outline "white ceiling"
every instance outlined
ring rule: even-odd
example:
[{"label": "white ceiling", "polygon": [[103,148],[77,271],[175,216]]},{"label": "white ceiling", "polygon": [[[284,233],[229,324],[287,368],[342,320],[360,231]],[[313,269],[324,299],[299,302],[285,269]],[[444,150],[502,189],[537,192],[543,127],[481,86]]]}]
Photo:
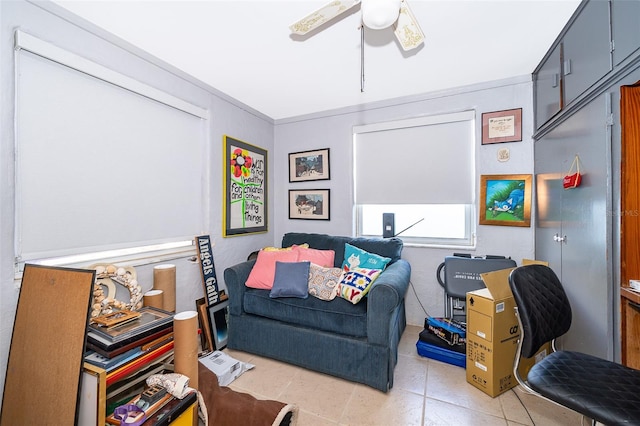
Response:
[{"label": "white ceiling", "polygon": [[210,0],[189,1],[115,0],[53,0],[58,4],[273,119],[280,119],[365,103],[425,93],[477,83],[531,74],[581,1],[577,0],[408,0],[427,39],[420,49],[403,53],[393,36],[392,29],[366,31],[364,55],[365,91],[360,91],[361,53],[359,8],[304,38],[291,36],[288,26],[328,1]]}]

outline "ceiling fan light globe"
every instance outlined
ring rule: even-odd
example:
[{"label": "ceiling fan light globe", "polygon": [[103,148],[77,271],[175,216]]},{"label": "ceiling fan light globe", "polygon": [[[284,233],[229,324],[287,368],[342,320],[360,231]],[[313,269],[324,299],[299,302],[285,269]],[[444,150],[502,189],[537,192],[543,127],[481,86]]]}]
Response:
[{"label": "ceiling fan light globe", "polygon": [[371,29],[377,30],[387,28],[394,24],[398,19],[401,0],[362,0],[361,5],[362,19],[365,26]]}]

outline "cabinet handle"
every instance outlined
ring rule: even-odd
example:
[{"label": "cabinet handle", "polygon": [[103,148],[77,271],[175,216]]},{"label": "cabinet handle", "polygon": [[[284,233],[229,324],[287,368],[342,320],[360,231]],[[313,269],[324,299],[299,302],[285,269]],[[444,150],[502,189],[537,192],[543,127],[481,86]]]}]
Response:
[{"label": "cabinet handle", "polygon": [[564,61],[564,74],[565,76],[571,74],[571,59],[568,59]]},{"label": "cabinet handle", "polygon": [[555,234],[553,237],[553,240],[556,242],[561,242],[559,243],[566,242],[566,236],[559,236],[559,234]]},{"label": "cabinet handle", "polygon": [[559,75],[556,73],[554,73],[552,79],[552,87],[554,88],[558,87],[559,79]]},{"label": "cabinet handle", "polygon": [[640,304],[638,304],[634,302],[627,300],[628,305],[635,310],[640,312]]}]

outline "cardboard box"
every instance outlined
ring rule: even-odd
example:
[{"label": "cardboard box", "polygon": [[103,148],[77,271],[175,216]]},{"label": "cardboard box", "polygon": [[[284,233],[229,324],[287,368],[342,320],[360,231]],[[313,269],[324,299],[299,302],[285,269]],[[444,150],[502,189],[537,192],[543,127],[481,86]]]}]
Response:
[{"label": "cardboard box", "polygon": [[[515,302],[507,280],[512,269],[506,269],[482,274],[480,274],[487,288],[477,290],[467,293],[467,353],[466,372],[467,382],[493,397],[497,396],[517,385],[517,381],[513,373],[513,366],[520,332],[516,315],[514,310]],[[525,377],[531,367],[551,351],[547,343],[533,358],[523,359],[520,364],[520,376]],[[533,261],[523,261],[524,265]]]}]

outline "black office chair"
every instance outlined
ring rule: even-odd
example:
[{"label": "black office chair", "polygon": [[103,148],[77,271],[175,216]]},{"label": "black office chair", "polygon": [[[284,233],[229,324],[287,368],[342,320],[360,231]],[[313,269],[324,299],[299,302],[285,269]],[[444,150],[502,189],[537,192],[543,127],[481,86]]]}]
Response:
[{"label": "black office chair", "polygon": [[[514,364],[514,374],[518,382],[526,391],[573,410],[592,419],[594,425],[596,421],[608,425],[640,425],[640,370],[631,369],[620,364],[582,353],[570,351],[556,351],[555,339],[566,333],[570,327],[572,319],[571,306],[562,285],[552,269],[546,266],[534,264],[518,267],[511,272],[509,282],[516,304],[516,312],[521,332]],[[518,374],[519,356],[532,357],[543,344],[552,341],[552,353],[541,360],[532,367],[525,379]]]}]

